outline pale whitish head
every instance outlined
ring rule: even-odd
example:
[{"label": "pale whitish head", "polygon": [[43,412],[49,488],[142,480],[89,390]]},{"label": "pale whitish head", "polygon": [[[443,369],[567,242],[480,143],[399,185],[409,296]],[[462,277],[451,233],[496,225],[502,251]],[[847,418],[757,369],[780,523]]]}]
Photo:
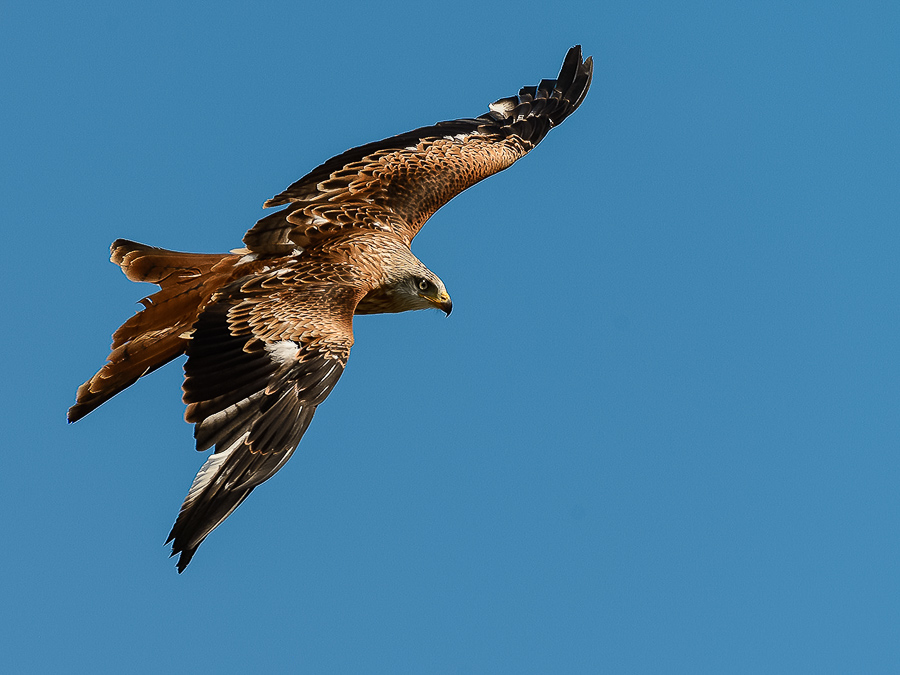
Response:
[{"label": "pale whitish head", "polygon": [[443,281],[407,249],[391,259],[394,263],[389,271],[389,281],[384,290],[396,306],[395,311],[402,311],[435,308],[442,309],[448,316],[452,309],[452,303]]}]

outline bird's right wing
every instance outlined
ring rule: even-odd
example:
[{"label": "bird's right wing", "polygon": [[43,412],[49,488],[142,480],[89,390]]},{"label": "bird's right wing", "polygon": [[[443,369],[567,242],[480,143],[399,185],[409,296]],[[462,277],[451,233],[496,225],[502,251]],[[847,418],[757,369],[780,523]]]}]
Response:
[{"label": "bird's right wing", "polygon": [[352,315],[363,292],[352,286],[332,283],[291,285],[284,274],[275,273],[236,281],[215,295],[196,321],[187,349],[184,389],[187,422],[195,423],[197,450],[216,449],[197,474],[168,539],[173,545],[172,555],[179,554],[178,570],[182,572],[204,538],[233,512],[255,487],[274,475],[291,456],[312,419],[317,406],[327,397],[343,372],[352,344]]}]

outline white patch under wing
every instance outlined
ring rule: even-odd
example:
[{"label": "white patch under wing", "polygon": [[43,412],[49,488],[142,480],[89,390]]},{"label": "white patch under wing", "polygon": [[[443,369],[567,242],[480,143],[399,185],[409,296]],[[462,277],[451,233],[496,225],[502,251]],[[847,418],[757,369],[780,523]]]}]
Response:
[{"label": "white patch under wing", "polygon": [[266,344],[265,348],[272,358],[282,363],[284,363],[294,359],[299,351],[300,347],[296,342],[289,340],[282,340],[275,342]]},{"label": "white patch under wing", "polygon": [[492,112],[496,112],[501,114],[506,115],[516,107],[516,102],[507,99],[506,100],[502,100],[489,104],[489,108]]},{"label": "white patch under wing", "polygon": [[218,473],[220,468],[233,452],[245,442],[249,436],[249,430],[236,439],[233,444],[223,451],[210,455],[197,474],[184,501],[186,506],[196,499],[215,477]]}]

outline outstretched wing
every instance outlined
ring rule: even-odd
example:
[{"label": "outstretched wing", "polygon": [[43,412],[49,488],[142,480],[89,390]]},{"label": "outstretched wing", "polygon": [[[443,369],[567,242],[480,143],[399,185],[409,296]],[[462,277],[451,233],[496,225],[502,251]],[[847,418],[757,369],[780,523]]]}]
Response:
[{"label": "outstretched wing", "polygon": [[582,61],[580,46],[570,48],[556,80],[544,80],[537,86],[523,87],[517,95],[492,103],[489,112],[477,118],[448,121],[351,149],[327,161],[265,203],[264,207],[289,206],[260,220],[244,237],[245,244],[255,252],[281,254],[352,227],[390,230],[409,244],[429,217],[452,197],[485,178],[508,167],[536,146],[553,127],[559,124],[580,105],[589,88],[592,72],[592,58]]},{"label": "outstretched wing", "polygon": [[182,572],[205,537],[232,513],[255,487],[274,475],[291,456],[312,419],[316,408],[328,395],[342,374],[352,343],[352,316],[362,292],[350,285],[318,283],[290,284],[284,270],[235,282],[218,293],[199,316],[187,348],[188,359],[185,365],[184,400],[187,404],[186,421],[195,423],[197,450],[216,449],[197,474],[167,541],[173,544],[172,556],[179,553],[178,570]]}]

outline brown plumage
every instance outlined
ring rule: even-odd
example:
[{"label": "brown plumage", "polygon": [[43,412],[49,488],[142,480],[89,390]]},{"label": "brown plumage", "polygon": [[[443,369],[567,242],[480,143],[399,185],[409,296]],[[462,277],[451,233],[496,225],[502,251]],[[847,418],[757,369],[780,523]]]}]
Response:
[{"label": "brown plumage", "polygon": [[592,59],[582,61],[580,46],[567,52],[559,77],[492,104],[489,112],[477,118],[443,122],[346,151],[322,164],[264,205],[287,207],[262,219],[243,237],[246,248],[226,254],[185,254],[117,239],[110,255],[130,280],[159,284],[160,290],[142,301],[144,308],[115,331],[109,360],[79,391],[68,417],[75,422],[144,375],[186,353],[184,388],[185,419],[194,425],[198,451],[216,447],[194,480],[169,537],[182,572],[200,544],[257,486],[276,473],[295,450],[318,405],[327,397],[344,370],[353,341],[353,314],[386,313],[436,307],[449,314],[452,306],[443,282],[411,253],[410,244],[427,219],[441,206],[468,187],[516,162],[579,106],[590,88]]}]

